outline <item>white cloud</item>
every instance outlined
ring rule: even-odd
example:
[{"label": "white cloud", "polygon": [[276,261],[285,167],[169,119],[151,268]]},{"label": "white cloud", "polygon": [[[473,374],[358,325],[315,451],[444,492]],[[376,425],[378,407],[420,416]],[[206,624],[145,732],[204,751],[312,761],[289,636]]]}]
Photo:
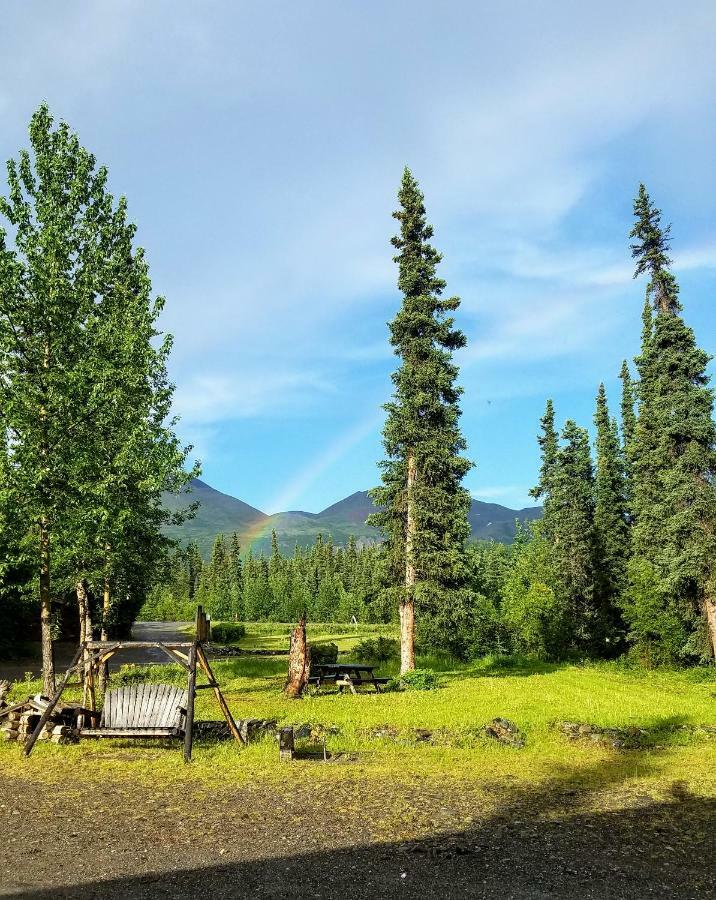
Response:
[{"label": "white cloud", "polygon": [[308,372],[252,372],[248,373],[196,373],[185,377],[177,389],[174,400],[174,408],[185,426],[204,426],[221,421],[272,415],[305,403],[317,393],[323,393],[332,391],[331,383]]}]

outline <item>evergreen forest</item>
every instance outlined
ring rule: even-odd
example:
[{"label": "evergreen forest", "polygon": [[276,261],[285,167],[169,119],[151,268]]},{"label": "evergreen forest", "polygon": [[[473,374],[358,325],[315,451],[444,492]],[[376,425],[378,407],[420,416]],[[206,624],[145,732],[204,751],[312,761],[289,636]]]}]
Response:
[{"label": "evergreen forest", "polygon": [[[519,653],[546,660],[628,657],[645,666],[688,666],[712,662],[716,653],[716,430],[707,356],[688,324],[688,298],[682,298],[670,258],[671,232],[643,184],[638,187],[626,252],[644,289],[642,338],[621,368],[622,397],[608,399],[604,385],[595,385],[593,422],[563,421],[550,398],[535,429],[541,460],[532,495],[543,507],[542,519],[519,528],[513,545],[469,541],[469,494],[462,481],[472,466],[460,428],[461,415],[470,415],[470,398],[463,395],[455,356],[470,340],[459,324],[460,298],[447,294],[422,191],[407,168],[398,190],[394,247],[400,305],[389,327],[389,342],[396,359],[392,396],[386,404],[380,484],[370,493],[378,509],[368,523],[381,529],[384,542],[337,545],[319,535],[314,546],[285,556],[274,533],[271,553],[257,555],[231,534],[219,535],[207,560],[194,545],[180,546],[165,531],[194,514],[187,484],[200,472],[176,434],[167,364],[173,341],[158,328],[164,300],[153,296],[149,270],[124,198],[109,194],[107,173],[65,123],[55,123],[44,105],[29,122],[30,147],[8,163],[7,188],[0,201],[0,647],[4,654],[29,635],[42,639],[45,693],[54,687],[53,641],[61,635],[125,635],[136,618],[188,620],[199,603],[217,620],[295,622],[305,613],[311,622],[399,623],[402,672],[414,668],[416,647],[447,652],[464,661],[488,653]],[[168,512],[166,494],[182,498]]]}]

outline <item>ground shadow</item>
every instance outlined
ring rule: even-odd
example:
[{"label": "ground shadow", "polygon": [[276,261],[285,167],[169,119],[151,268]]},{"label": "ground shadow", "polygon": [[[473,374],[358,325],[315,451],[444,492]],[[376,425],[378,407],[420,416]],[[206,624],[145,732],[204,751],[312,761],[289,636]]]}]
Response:
[{"label": "ground shadow", "polygon": [[[115,857],[89,858],[79,884],[41,888],[22,887],[23,873],[19,872],[14,884],[5,883],[6,894],[27,900],[173,897],[332,898],[339,900],[368,900],[374,898],[526,898],[600,898],[615,900],[652,897],[689,898],[713,897],[714,868],[711,854],[716,800],[692,795],[684,782],[674,782],[666,796],[653,798],[629,783],[635,772],[635,753],[618,753],[584,770],[565,767],[539,786],[515,787],[502,779],[484,787],[492,796],[491,813],[464,830],[435,833],[425,839],[372,844],[362,839],[364,822],[360,817],[323,819],[318,797],[310,825],[293,823],[289,812],[269,836],[256,827],[254,843],[244,815],[224,824],[234,830],[236,859],[221,865],[203,865],[202,854],[212,845],[199,841],[195,847],[178,845],[157,855],[120,834]],[[639,755],[639,774],[645,774],[659,761],[658,752]],[[322,848],[300,853],[303,837],[319,835]],[[667,731],[673,720],[651,723],[652,729]],[[92,866],[108,874],[92,878]],[[116,875],[117,864],[132,874]],[[421,785],[415,784],[413,796],[420,798]],[[330,806],[333,797],[319,799]],[[171,818],[162,827],[173,828]]]}]

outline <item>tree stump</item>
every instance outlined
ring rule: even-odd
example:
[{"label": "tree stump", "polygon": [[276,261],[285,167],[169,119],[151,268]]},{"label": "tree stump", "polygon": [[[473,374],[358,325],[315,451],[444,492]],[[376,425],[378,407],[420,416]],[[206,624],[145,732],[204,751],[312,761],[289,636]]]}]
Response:
[{"label": "tree stump", "polygon": [[305,612],[291,634],[290,645],[288,675],[284,690],[287,697],[292,698],[299,698],[308,682],[310,666],[310,650],[307,645],[306,634],[306,619]]}]

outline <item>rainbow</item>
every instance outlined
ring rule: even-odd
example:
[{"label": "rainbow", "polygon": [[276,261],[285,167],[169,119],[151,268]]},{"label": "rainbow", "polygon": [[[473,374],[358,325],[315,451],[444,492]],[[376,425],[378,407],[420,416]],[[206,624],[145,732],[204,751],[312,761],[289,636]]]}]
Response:
[{"label": "rainbow", "polygon": [[[271,511],[270,515],[290,509],[309,486],[313,484],[354,446],[378,428],[383,418],[382,410],[374,410],[341,434],[275,494],[268,506]],[[273,524],[271,519],[257,521],[241,534],[242,550],[247,551],[270,534]]]}]

